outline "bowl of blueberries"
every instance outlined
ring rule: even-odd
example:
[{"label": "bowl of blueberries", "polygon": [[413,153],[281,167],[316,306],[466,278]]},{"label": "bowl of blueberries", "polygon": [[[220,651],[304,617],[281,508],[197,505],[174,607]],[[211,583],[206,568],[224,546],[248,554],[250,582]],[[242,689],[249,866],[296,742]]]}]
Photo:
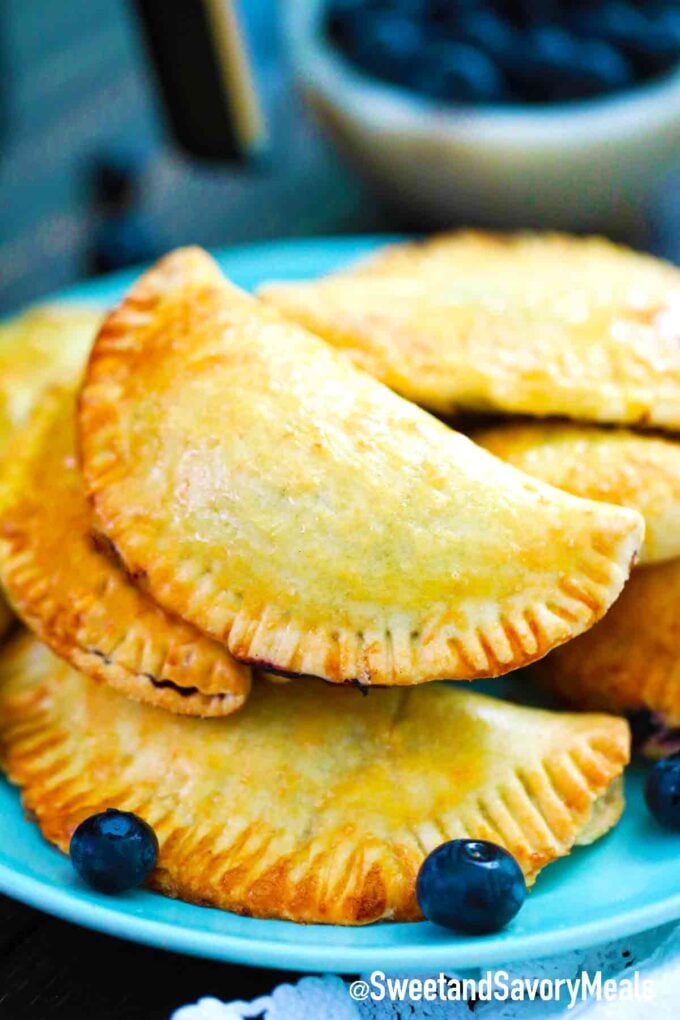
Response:
[{"label": "bowl of blueberries", "polygon": [[387,197],[429,225],[469,222],[561,228],[636,230],[650,194],[680,155],[680,0],[297,0],[285,5],[284,25],[298,81],[320,120],[340,146]]}]

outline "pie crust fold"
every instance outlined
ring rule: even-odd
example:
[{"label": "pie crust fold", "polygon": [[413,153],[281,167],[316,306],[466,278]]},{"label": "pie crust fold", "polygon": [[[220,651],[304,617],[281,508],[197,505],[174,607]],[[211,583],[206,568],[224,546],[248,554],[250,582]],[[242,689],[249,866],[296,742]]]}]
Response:
[{"label": "pie crust fold", "polygon": [[416,873],[425,855],[441,842],[456,837],[488,838],[510,849],[531,883],[541,868],[614,825],[622,809],[620,778],[630,750],[626,721],[602,715],[569,715],[519,707],[450,686],[432,685],[412,690],[374,690],[366,697],[351,689],[299,682],[284,686],[257,682],[243,711],[232,717],[204,720],[172,715],[131,700],[79,674],[31,636],[22,635],[0,653],[0,753],[9,778],[22,788],[24,803],[48,839],[64,850],[82,818],[111,806],[138,813],[155,828],[161,856],[149,884],[167,895],[259,917],[351,925],[383,919],[412,920],[419,917],[414,891]]},{"label": "pie crust fold", "polygon": [[210,716],[228,714],[242,707],[250,686],[250,668],[236,662],[223,647],[178,618],[169,615],[136,587],[110,556],[105,542],[93,532],[90,508],[85,497],[75,455],[75,405],[73,392],[62,387],[46,391],[28,423],[14,435],[0,479],[0,579],[19,616],[58,654],[95,679],[109,683],[127,695],[179,713]]},{"label": "pie crust fold", "polygon": [[466,231],[389,247],[357,265],[314,281],[270,284],[259,291],[263,298],[349,355],[356,363],[404,396],[447,416],[459,410],[512,412],[539,416],[558,415],[588,421],[680,428],[680,269],[599,238],[580,238],[557,234],[500,234]]},{"label": "pie crust fold", "polygon": [[639,563],[656,563],[680,557],[680,443],[673,439],[636,433],[625,429],[605,429],[595,426],[573,425],[560,422],[540,423],[528,422],[517,424],[501,424],[496,427],[472,433],[473,439],[496,456],[534,477],[578,496],[626,506],[639,511],[645,519],[645,539],[639,555]]},{"label": "pie crust fold", "polygon": [[235,657],[282,673],[309,674],[335,682],[406,685],[438,678],[463,679],[504,673],[530,662],[592,625],[619,594],[642,539],[643,519],[634,511],[571,497],[516,471],[357,369],[325,343],[226,282],[213,260],[199,249],[183,249],[163,259],[139,281],[107,319],[94,345],[80,402],[79,434],[84,478],[99,527],[113,543],[131,575],[163,606],[227,645]]}]

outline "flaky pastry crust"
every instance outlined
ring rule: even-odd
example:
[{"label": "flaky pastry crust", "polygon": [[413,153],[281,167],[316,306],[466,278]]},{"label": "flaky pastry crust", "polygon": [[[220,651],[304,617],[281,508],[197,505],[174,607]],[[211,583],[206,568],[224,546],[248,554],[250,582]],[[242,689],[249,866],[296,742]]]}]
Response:
[{"label": "flaky pastry crust", "polygon": [[627,506],[640,512],[645,520],[645,539],[639,555],[639,563],[663,562],[680,556],[680,443],[673,439],[641,434],[623,429],[606,429],[595,426],[573,425],[560,422],[542,423],[503,424],[472,434],[472,438],[496,456],[540,480],[578,496]]},{"label": "flaky pastry crust", "polygon": [[226,282],[215,263],[197,248],[176,251],[143,276],[106,321],[93,348],[80,403],[80,445],[85,482],[99,526],[114,544],[130,572],[161,604],[227,645],[235,657],[282,673],[311,674],[336,682],[411,684],[438,678],[470,678],[509,672],[591,626],[617,597],[642,538],[643,522],[636,512],[571,497],[519,473],[352,366],[341,354]]},{"label": "flaky pastry crust", "polygon": [[44,394],[29,423],[14,436],[0,479],[0,579],[21,618],[57,653],[92,677],[111,684],[126,695],[185,715],[226,715],[242,707],[250,687],[250,669],[236,662],[224,647],[206,637],[189,624],[166,613],[141,592],[110,557],[105,543],[93,533],[91,516],[76,463],[74,445],[74,397],[70,390],[54,389]]},{"label": "flaky pastry crust", "polygon": [[47,385],[67,382],[82,369],[97,331],[104,317],[103,309],[80,304],[40,305],[0,324],[0,460],[14,430],[27,419],[37,397]]},{"label": "flaky pastry crust", "polygon": [[599,238],[580,238],[557,234],[496,234],[464,230],[420,242],[388,247],[366,262],[315,281],[272,284],[260,290],[261,295],[291,317],[346,352],[359,365],[408,398],[445,415],[462,410],[522,413],[537,416],[558,415],[589,421],[680,428],[680,269]]},{"label": "flaky pastry crust", "polygon": [[257,682],[243,711],[232,717],[207,721],[175,716],[132,701],[80,675],[31,637],[23,636],[0,653],[0,753],[10,779],[22,787],[24,802],[47,838],[65,850],[75,826],[87,815],[111,807],[134,811],[153,825],[160,842],[160,860],[149,884],[168,895],[258,917],[351,925],[384,919],[413,920],[420,916],[414,894],[415,876],[425,855],[443,841],[458,837],[488,838],[510,849],[530,882],[545,865],[568,853],[577,841],[593,839],[618,818],[622,805],[618,782],[630,748],[626,722],[602,715],[568,715],[523,708],[440,684],[412,690],[373,690],[367,698],[352,690],[299,681],[285,686]]},{"label": "flaky pastry crust", "polygon": [[[27,418],[34,403],[45,386],[67,379],[82,368],[97,330],[103,318],[103,310],[86,305],[65,303],[37,306],[0,324],[0,465],[13,433]],[[0,637],[7,632],[13,619],[10,607],[0,591]]]},{"label": "flaky pastry crust", "polygon": [[609,613],[589,632],[557,650],[535,669],[535,675],[545,687],[557,693],[570,704],[580,708],[610,711],[620,714],[631,714],[645,710],[661,718],[669,730],[680,726],[680,559],[668,563],[648,566],[634,572],[621,597]]}]

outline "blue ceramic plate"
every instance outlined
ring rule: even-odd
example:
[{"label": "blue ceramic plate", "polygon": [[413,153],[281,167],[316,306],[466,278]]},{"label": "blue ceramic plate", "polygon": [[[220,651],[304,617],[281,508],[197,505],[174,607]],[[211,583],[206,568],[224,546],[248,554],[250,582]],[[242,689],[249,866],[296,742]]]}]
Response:
[{"label": "blue ceramic plate", "polygon": [[[66,858],[43,841],[35,825],[24,818],[16,790],[0,780],[0,891],[61,917],[110,934],[169,949],[227,961],[304,971],[363,972],[375,969],[436,971],[443,969],[486,966],[581,948],[680,918],[680,836],[663,832],[649,817],[642,798],[643,770],[632,769],[626,778],[627,807],[619,827],[592,847],[580,849],[544,872],[516,920],[501,934],[477,938],[459,937],[424,922],[415,924],[381,924],[355,929],[297,925],[285,922],[254,920],[174,901],[143,890],[113,898],[100,895],[79,884]],[[233,281],[249,289],[265,279],[305,277],[330,270],[373,248],[378,240],[348,238],[277,243],[226,251],[219,259]],[[125,274],[79,287],[62,296],[113,302],[135,274]]]}]

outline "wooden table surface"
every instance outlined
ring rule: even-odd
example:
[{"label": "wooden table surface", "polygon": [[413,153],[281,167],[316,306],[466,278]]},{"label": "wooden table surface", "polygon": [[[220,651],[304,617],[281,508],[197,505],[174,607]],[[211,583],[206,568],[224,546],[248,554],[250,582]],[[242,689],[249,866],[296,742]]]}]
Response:
[{"label": "wooden table surface", "polygon": [[55,919],[0,896],[0,1020],[154,1020],[166,1020],[175,1008],[209,995],[228,1001],[235,999],[249,1000],[268,993],[281,981],[296,981],[301,975],[292,973],[226,965],[165,952],[111,938]]}]

